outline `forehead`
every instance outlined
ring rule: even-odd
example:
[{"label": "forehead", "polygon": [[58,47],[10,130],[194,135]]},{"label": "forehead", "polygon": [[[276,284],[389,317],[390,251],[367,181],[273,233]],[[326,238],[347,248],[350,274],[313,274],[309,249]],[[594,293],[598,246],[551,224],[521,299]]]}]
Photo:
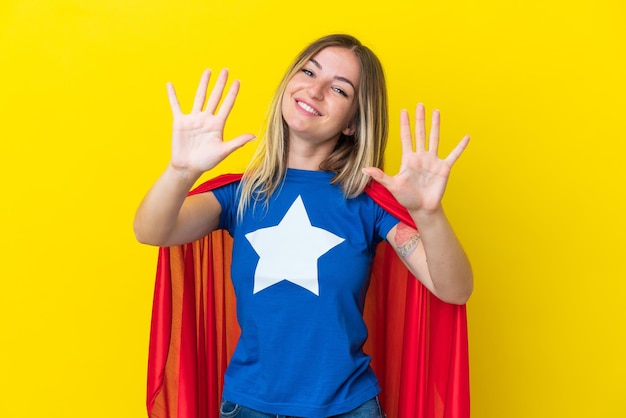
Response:
[{"label": "forehead", "polygon": [[349,79],[356,85],[360,82],[361,66],[356,54],[351,50],[343,47],[331,46],[321,50],[311,57],[311,61],[321,70],[334,77],[343,77]]}]

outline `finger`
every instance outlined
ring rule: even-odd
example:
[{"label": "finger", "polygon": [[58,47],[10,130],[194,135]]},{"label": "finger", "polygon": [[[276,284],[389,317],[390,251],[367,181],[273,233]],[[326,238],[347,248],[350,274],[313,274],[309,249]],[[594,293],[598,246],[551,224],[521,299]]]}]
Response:
[{"label": "finger", "polygon": [[361,169],[363,173],[370,176],[374,180],[386,187],[389,183],[392,178],[393,177],[389,176],[380,169],[376,167],[368,167]]},{"label": "finger", "polygon": [[176,117],[182,114],[182,113],[177,97],[174,87],[172,83],[168,82],[166,86],[171,110],[174,117]]},{"label": "finger", "polygon": [[457,145],[450,153],[446,158],[445,161],[451,166],[456,162],[463,152],[467,146],[469,142],[470,138],[467,134]]},{"label": "finger", "polygon": [[411,153],[413,150],[412,138],[411,133],[410,122],[407,110],[403,109],[400,115],[400,130],[401,146],[401,150],[403,154],[407,153]]},{"label": "finger", "polygon": [[222,97],[223,91],[227,81],[228,77],[228,71],[224,68],[220,73],[218,77],[217,81],[209,97],[205,110],[213,115]]},{"label": "finger", "polygon": [[434,110],[432,116],[430,132],[429,139],[428,151],[433,153],[437,156],[439,143],[440,121],[440,114],[438,110]]},{"label": "finger", "polygon": [[234,105],[236,98],[238,94],[240,83],[238,80],[235,80],[231,86],[217,114],[220,117],[226,119],[230,113]]},{"label": "finger", "polygon": [[211,74],[211,70],[206,69],[203,73],[197,89],[192,110],[192,111],[197,112],[201,112],[203,107],[206,100],[206,94]]},{"label": "finger", "polygon": [[415,124],[416,147],[416,152],[425,150],[426,133],[425,124],[425,114],[424,105],[421,103],[419,103],[416,108],[416,114],[415,116],[416,120]]},{"label": "finger", "polygon": [[233,152],[256,138],[256,136],[252,134],[243,134],[231,140],[226,143],[228,155],[229,154]]}]

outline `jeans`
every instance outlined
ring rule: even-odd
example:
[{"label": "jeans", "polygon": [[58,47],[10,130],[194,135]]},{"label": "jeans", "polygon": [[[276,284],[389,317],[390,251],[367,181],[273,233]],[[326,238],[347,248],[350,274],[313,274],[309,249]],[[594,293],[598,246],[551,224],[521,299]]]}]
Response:
[{"label": "jeans", "polygon": [[[226,400],[223,400],[220,410],[220,418],[299,418],[297,417],[290,417],[282,415],[269,414],[253,410]],[[353,410],[349,412],[337,415],[329,418],[385,418],[386,416],[382,411],[377,396]]]}]

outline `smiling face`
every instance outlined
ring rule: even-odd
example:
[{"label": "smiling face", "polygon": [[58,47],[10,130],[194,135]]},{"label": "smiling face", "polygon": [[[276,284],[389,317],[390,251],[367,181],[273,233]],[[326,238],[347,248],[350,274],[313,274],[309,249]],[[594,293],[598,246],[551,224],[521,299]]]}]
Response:
[{"label": "smiling face", "polygon": [[346,135],[352,135],[355,129],[354,122],[354,117],[357,107],[358,88],[361,70],[359,62],[354,52],[346,48],[333,46],[323,49],[311,58],[288,82],[282,98],[282,115],[289,129],[289,141],[303,140],[313,145],[318,144],[325,144],[332,149],[342,133]]}]

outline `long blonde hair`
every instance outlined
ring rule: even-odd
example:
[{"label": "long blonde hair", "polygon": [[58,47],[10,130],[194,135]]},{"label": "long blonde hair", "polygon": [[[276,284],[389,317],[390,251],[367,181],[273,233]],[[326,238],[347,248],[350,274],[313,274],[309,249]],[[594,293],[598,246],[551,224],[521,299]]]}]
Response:
[{"label": "long blonde hair", "polygon": [[288,128],[282,116],[282,100],[287,84],[298,71],[309,62],[312,57],[327,47],[343,47],[354,52],[360,64],[361,71],[357,99],[357,109],[354,116],[355,133],[350,136],[341,134],[336,146],[327,159],[320,164],[320,170],[336,173],[330,183],[340,184],[346,198],[353,198],[362,193],[370,178],[362,173],[362,168],[374,166],[382,169],[384,152],[388,133],[387,97],[386,86],[382,65],[374,53],[353,36],[341,34],[336,34],[323,37],[312,43],[297,56],[286,72],[276,91],[270,106],[265,133],[243,177],[241,184],[241,198],[237,213],[241,217],[247,207],[260,201],[267,202],[283,181],[287,168]]}]

